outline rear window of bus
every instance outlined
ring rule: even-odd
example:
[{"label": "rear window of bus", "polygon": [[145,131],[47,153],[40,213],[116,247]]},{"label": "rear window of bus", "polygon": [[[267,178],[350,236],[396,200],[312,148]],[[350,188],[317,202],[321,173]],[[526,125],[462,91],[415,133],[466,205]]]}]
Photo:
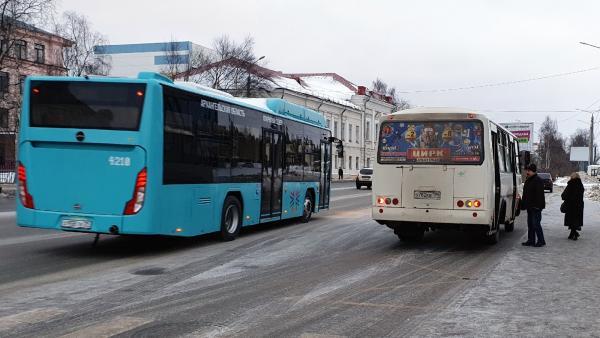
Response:
[{"label": "rear window of bus", "polygon": [[483,126],[481,121],[434,121],[430,122],[406,121],[391,121],[382,123],[379,136],[378,161],[382,164],[409,164],[413,163],[426,164],[481,164],[483,160]]},{"label": "rear window of bus", "polygon": [[31,85],[30,106],[30,127],[96,129],[121,130],[138,130],[146,88],[146,84],[67,81],[32,81]]}]

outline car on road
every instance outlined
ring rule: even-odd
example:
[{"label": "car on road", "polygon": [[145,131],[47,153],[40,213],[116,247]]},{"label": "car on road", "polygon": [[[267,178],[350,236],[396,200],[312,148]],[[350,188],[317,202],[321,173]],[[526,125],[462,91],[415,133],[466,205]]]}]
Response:
[{"label": "car on road", "polygon": [[367,188],[371,189],[372,183],[373,173],[373,169],[371,168],[364,168],[359,171],[359,173],[356,178],[356,188],[360,190],[362,186],[366,186]]},{"label": "car on road", "polygon": [[550,173],[538,173],[538,176],[543,180],[544,184],[544,190],[549,190],[549,192],[553,192],[553,179]]}]

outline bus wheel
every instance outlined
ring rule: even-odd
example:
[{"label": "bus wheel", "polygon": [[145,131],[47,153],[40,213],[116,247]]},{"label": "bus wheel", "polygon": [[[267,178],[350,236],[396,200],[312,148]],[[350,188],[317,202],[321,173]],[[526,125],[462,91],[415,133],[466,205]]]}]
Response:
[{"label": "bus wheel", "polygon": [[419,242],[423,240],[424,234],[424,229],[416,228],[418,229],[402,229],[404,230],[395,229],[394,232],[402,242]]},{"label": "bus wheel", "polygon": [[514,231],[514,220],[511,221],[506,223],[505,222],[504,228],[505,232],[510,232]]},{"label": "bus wheel", "polygon": [[301,217],[301,222],[305,223],[309,222],[312,216],[313,208],[313,204],[312,193],[309,191],[307,191],[305,197],[303,205],[303,213]]},{"label": "bus wheel", "polygon": [[223,207],[221,222],[221,238],[226,241],[230,241],[235,239],[238,235],[240,231],[242,223],[241,205],[239,201],[236,197],[232,196],[227,196],[224,202]]}]

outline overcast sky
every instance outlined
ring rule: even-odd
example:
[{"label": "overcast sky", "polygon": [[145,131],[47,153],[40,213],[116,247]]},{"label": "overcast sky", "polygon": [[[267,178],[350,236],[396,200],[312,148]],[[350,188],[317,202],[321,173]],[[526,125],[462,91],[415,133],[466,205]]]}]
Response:
[{"label": "overcast sky", "polygon": [[[526,1],[445,0],[382,1],[316,1],[312,0],[198,1],[117,1],[113,0],[91,1],[61,0],[58,11],[71,10],[87,15],[97,31],[103,33],[112,44],[168,41],[173,37],[209,46],[215,37],[227,34],[237,41],[250,34],[256,40],[256,56],[265,55],[269,68],[286,72],[335,72],[356,84],[369,86],[377,76],[406,94],[400,95],[415,106],[454,106],[493,111],[490,115],[499,122],[519,121],[536,123],[536,130],[548,111],[557,121],[563,135],[569,135],[577,128],[589,128],[589,115],[575,109],[600,109],[600,69],[535,81],[465,90],[433,91],[515,81],[600,67],[600,50],[579,44],[583,41],[600,46],[600,1]],[[542,112],[501,112],[517,110]]]}]

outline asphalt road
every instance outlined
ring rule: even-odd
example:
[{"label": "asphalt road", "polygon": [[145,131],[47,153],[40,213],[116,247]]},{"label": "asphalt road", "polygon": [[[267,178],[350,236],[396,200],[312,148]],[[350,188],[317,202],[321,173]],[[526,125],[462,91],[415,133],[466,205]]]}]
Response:
[{"label": "asphalt road", "polygon": [[11,210],[0,213],[0,336],[72,336],[277,336],[304,337],[339,336],[374,337],[411,335],[433,314],[447,307],[486,276],[520,240],[526,230],[521,216],[513,233],[502,233],[500,244],[489,246],[466,233],[446,232],[428,233],[421,244],[407,244],[400,242],[391,230],[372,221],[370,217],[370,190],[355,190],[352,183],[332,184],[332,210],[317,214],[309,224],[290,222],[247,229],[235,242],[221,242],[213,235],[189,239],[154,237],[103,237],[96,248],[91,247],[93,235],[16,228]]}]

